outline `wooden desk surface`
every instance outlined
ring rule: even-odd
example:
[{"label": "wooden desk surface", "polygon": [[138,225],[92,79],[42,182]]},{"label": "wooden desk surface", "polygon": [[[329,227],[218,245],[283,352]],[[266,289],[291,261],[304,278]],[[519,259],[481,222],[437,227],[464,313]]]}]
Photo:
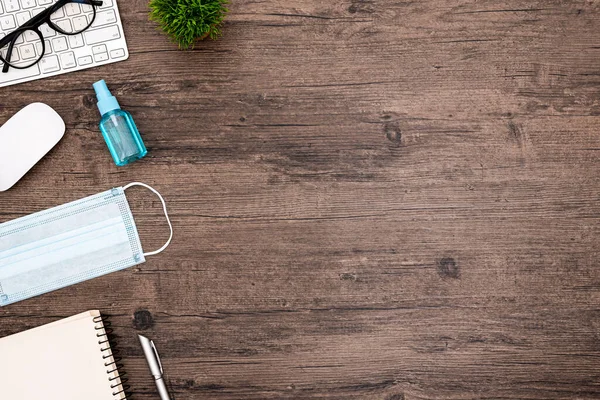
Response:
[{"label": "wooden desk surface", "polygon": [[[0,309],[0,337],[96,307],[112,316],[134,393],[131,399],[157,399],[136,335],[142,332],[157,341],[174,399],[351,399],[600,398],[599,137],[600,109],[600,1],[474,1],[309,0],[233,1],[222,40],[200,43],[194,51],[179,52],[147,19],[147,2],[127,0],[119,2],[131,55],[129,61],[0,90],[0,123],[29,102],[45,101],[64,117],[68,130],[62,142],[14,188],[0,195],[0,218],[2,222],[134,181],[150,183],[164,194],[174,222],[175,238],[168,250],[136,267]],[[99,119],[91,84],[104,77],[124,108],[132,112],[150,151],[146,159],[123,169],[113,165],[97,127]],[[167,237],[167,228],[157,198],[137,187],[128,192],[145,249],[158,248]]]}]

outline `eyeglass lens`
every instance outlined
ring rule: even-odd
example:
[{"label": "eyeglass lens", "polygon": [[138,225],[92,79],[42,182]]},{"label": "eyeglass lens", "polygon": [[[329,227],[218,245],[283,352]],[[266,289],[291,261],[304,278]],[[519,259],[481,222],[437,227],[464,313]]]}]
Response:
[{"label": "eyeglass lens", "polygon": [[79,1],[74,1],[66,4],[55,11],[50,17],[50,26],[61,33],[70,34],[80,33],[89,28],[92,23],[94,18],[95,10],[92,5],[83,3]]},{"label": "eyeglass lens", "polygon": [[[32,30],[21,30],[14,41],[14,45],[10,57],[9,65],[10,65],[16,68],[26,68],[32,66],[40,60],[43,54],[42,36],[37,32]],[[11,44],[8,44],[1,49],[0,53],[3,59],[8,61],[7,52]]]}]

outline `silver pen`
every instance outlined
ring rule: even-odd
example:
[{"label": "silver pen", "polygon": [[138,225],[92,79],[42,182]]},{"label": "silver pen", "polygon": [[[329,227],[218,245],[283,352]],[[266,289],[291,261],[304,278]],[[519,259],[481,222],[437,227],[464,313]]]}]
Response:
[{"label": "silver pen", "polygon": [[146,358],[149,365],[150,371],[155,381],[161,400],[171,400],[167,390],[165,383],[163,379],[163,370],[159,355],[154,344],[155,343],[142,335],[138,335],[141,344]]}]

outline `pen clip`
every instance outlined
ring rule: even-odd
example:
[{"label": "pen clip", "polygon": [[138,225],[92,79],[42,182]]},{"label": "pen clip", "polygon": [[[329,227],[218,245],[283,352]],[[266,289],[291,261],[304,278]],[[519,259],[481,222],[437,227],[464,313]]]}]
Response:
[{"label": "pen clip", "polygon": [[162,364],[160,358],[160,357],[153,341],[151,339],[150,344],[152,349],[154,353],[160,369],[161,375],[164,373],[163,370]]}]

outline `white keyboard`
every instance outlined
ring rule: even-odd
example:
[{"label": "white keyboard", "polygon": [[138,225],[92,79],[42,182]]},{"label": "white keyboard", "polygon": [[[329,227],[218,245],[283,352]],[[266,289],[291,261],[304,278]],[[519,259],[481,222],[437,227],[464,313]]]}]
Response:
[{"label": "white keyboard", "polygon": [[[46,24],[41,25],[39,29],[45,40],[45,55],[38,63],[26,69],[10,68],[6,74],[1,72],[3,63],[0,61],[0,87],[16,84],[125,60],[130,56],[128,51],[116,0],[103,0],[103,5],[97,8],[96,18],[92,26],[80,34],[74,35],[64,35],[55,31]],[[0,0],[0,38],[9,33],[38,13],[54,4],[55,0]],[[16,61],[17,66],[19,60],[13,58],[20,56],[24,60],[28,57],[33,57],[31,52],[38,56],[41,49],[41,43],[39,38],[25,37],[13,50],[11,62]],[[64,19],[57,21],[57,25],[70,23],[74,24],[81,23],[81,18],[86,18],[79,7],[74,7],[64,6]]]}]

